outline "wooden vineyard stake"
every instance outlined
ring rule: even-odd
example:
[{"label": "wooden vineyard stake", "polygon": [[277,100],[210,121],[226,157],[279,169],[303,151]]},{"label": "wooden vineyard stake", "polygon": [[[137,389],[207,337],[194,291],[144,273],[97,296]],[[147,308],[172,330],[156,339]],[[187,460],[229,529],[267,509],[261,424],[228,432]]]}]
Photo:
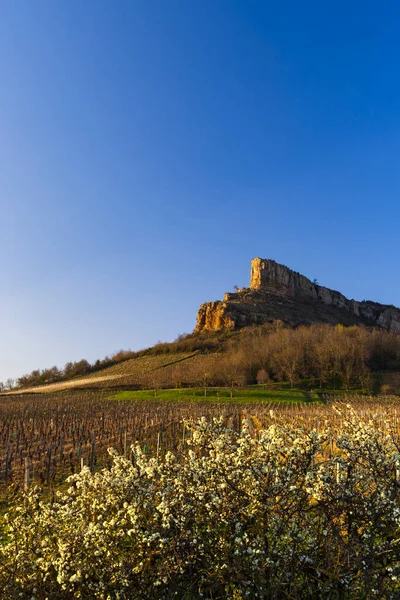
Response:
[{"label": "wooden vineyard stake", "polygon": [[6,453],[5,472],[5,479],[6,483],[8,482],[9,472],[9,468],[10,456],[9,458],[10,452],[10,444],[11,443],[7,442],[6,449]]},{"label": "wooden vineyard stake", "polygon": [[93,434],[93,437],[91,447],[90,466],[90,471],[93,475],[94,471],[95,453],[95,434]]},{"label": "wooden vineyard stake", "polygon": [[31,468],[30,461],[29,457],[25,457],[24,464],[24,488],[25,492],[27,492],[29,488],[30,482],[30,472]]},{"label": "wooden vineyard stake", "polygon": [[46,479],[47,483],[49,483],[50,477],[51,464],[52,452],[52,445],[50,444],[48,451],[47,464],[46,475]]}]

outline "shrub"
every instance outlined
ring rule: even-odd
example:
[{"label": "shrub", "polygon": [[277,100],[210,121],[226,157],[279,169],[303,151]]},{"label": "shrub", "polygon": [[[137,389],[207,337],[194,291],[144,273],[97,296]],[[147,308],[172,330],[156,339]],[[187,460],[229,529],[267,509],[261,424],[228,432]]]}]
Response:
[{"label": "shrub", "polygon": [[372,420],[365,424],[357,414],[343,414],[343,429],[333,445],[329,422],[320,432],[286,426],[271,414],[273,422],[267,429],[258,432],[244,424],[240,435],[225,427],[221,419],[185,423],[191,436],[181,455],[166,454],[163,460],[147,457],[138,445],[134,446],[133,462],[111,451],[113,466],[94,475],[86,468],[69,479],[69,489],[52,503],[42,502],[36,489],[28,493],[23,503],[7,516],[7,541],[4,545],[2,574],[5,598],[111,599],[222,598],[232,599],[259,598],[398,598],[400,593],[400,489],[398,484],[400,457],[397,439]]}]

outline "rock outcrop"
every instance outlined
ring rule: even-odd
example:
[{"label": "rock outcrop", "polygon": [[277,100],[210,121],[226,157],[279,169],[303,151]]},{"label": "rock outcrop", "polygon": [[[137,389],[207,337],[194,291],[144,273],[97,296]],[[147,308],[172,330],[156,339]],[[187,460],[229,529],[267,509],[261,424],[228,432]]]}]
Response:
[{"label": "rock outcrop", "polygon": [[268,259],[255,258],[252,262],[250,286],[234,293],[226,293],[223,300],[202,304],[199,309],[195,331],[215,330],[239,327],[278,320],[293,325],[308,324],[317,322],[348,325],[361,324],[380,327],[400,333],[400,309],[390,305],[384,305],[370,301],[361,301],[349,300],[341,293],[319,285],[299,273]]}]

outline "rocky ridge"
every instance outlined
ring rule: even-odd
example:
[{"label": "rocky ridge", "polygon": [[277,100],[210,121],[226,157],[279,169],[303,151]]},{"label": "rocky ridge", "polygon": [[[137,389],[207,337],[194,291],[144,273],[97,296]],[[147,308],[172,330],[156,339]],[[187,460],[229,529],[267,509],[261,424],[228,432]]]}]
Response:
[{"label": "rocky ridge", "polygon": [[205,303],[199,307],[195,332],[241,327],[279,320],[295,326],[320,322],[325,323],[349,325],[360,324],[371,326],[377,326],[400,333],[400,309],[390,305],[384,305],[370,301],[361,301],[349,300],[340,292],[321,286],[295,271],[270,259],[254,258],[251,264],[251,272],[250,287],[239,290],[234,293],[226,293],[223,300]]}]

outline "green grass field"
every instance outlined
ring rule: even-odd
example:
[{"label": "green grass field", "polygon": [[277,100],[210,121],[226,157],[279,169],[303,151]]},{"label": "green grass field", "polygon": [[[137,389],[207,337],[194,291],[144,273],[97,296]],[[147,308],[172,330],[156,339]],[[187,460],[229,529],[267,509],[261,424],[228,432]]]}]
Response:
[{"label": "green grass field", "polygon": [[[244,388],[235,388],[231,395],[231,390],[227,388],[187,388],[152,390],[122,391],[110,397],[116,400],[147,401],[151,400],[162,401],[201,402],[247,404],[284,403],[324,403],[327,395],[345,396],[346,392],[342,390],[311,390],[296,388],[279,389],[283,386],[276,386],[277,389],[264,389],[262,385],[255,385]],[[354,395],[354,390],[346,393]]]}]

